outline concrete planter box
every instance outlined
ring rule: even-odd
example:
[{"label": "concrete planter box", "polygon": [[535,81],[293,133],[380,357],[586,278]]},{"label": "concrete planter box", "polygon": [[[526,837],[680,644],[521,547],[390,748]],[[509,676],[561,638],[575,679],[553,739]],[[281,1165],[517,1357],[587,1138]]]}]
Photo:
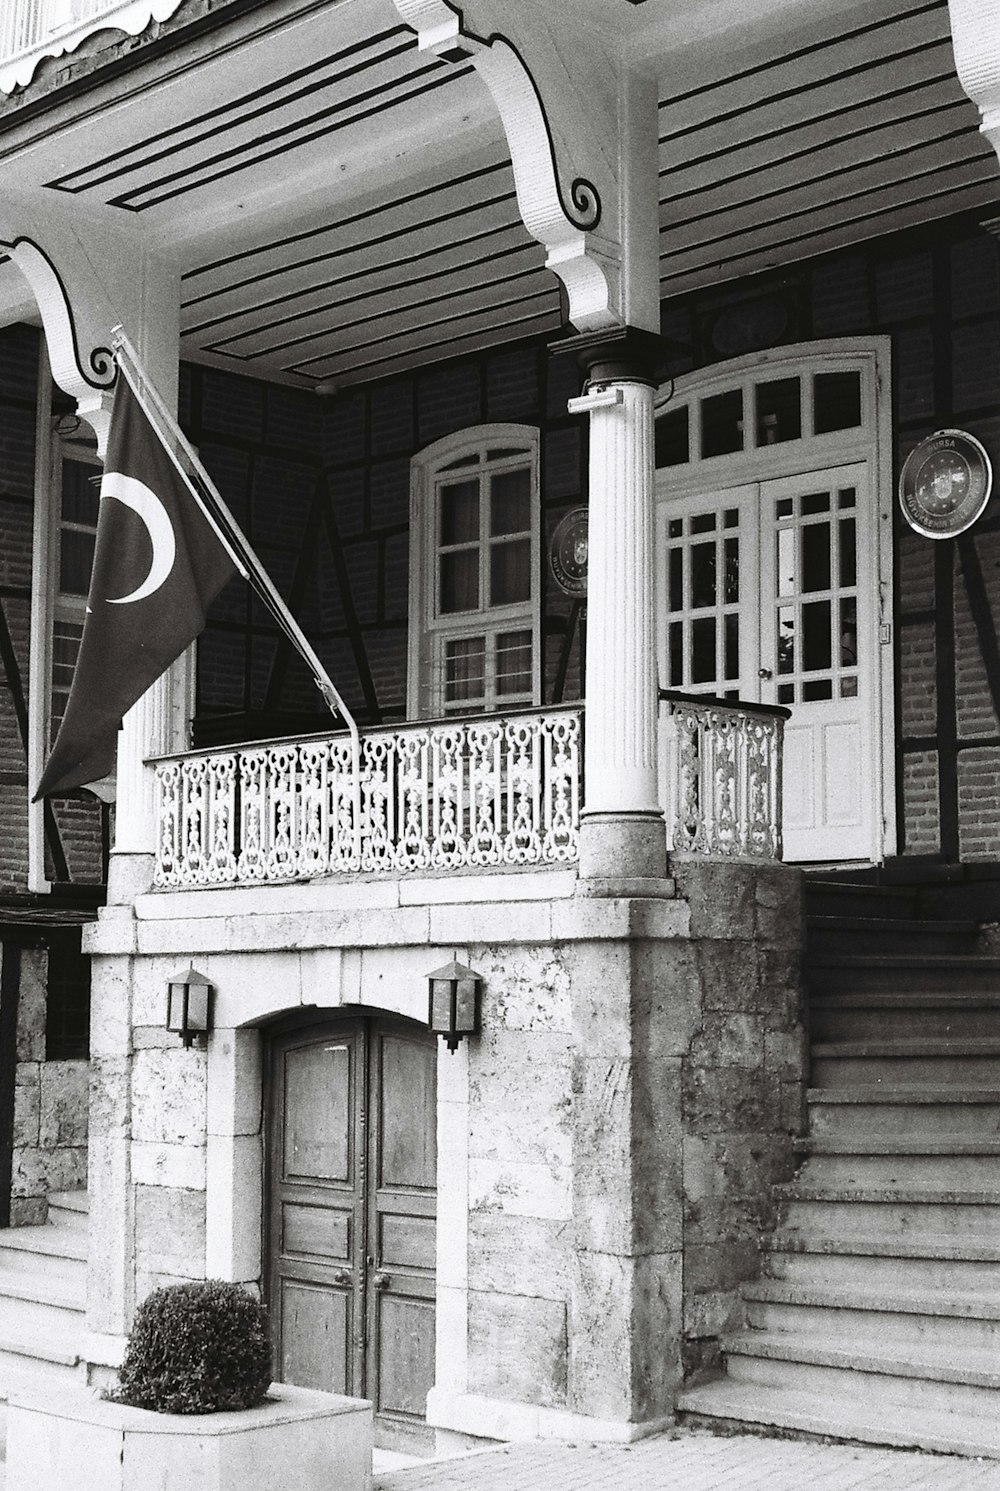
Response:
[{"label": "concrete planter box", "polygon": [[11,1390],[7,1420],[6,1491],[158,1491],[310,1491],[371,1491],[372,1407],[369,1402],[274,1383],[264,1404],[253,1410],[206,1415],[167,1415],[107,1402],[87,1388]]}]

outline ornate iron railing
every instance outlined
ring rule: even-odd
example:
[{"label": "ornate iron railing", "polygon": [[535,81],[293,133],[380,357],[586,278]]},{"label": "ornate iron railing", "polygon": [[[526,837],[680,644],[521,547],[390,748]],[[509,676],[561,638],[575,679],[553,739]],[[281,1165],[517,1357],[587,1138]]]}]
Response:
[{"label": "ornate iron railing", "polygon": [[790,711],[782,707],[729,702],[664,690],[660,692],[664,795],[670,849],[715,858],[781,859],[781,782],[783,725]]},{"label": "ornate iron railing", "polygon": [[566,863],[577,859],[582,767],[582,715],[576,708],[375,729],[361,736],[360,771],[355,780],[349,737],[284,740],[162,758],[155,765],[158,796],[158,839],[155,884],[162,888],[260,884],[351,872],[385,873]]},{"label": "ornate iron railing", "polygon": [[106,27],[114,27],[136,36],[153,22],[167,20],[179,7],[181,0],[0,0],[0,91],[9,92],[17,85],[28,84],[40,59],[74,50],[89,34]]}]

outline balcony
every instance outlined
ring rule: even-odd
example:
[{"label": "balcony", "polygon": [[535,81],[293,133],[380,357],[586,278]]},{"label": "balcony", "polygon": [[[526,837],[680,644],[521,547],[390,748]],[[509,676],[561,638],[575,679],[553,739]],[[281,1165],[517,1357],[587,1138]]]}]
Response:
[{"label": "balcony", "polygon": [[151,22],[167,20],[179,7],[182,0],[5,0],[0,9],[0,92],[9,93],[17,86],[28,85],[40,60],[75,50],[88,36],[101,29],[113,28],[134,36],[140,34]]},{"label": "balcony", "polygon": [[[158,889],[260,885],[347,874],[384,875],[574,864],[578,857],[583,757],[583,710],[556,708],[369,730],[362,736],[356,773],[347,735],[291,739],[166,757],[155,762],[158,809],[158,843],[154,883]],[[671,850],[712,858],[780,858],[780,773],[783,712],[670,694],[661,703],[665,801]]]}]

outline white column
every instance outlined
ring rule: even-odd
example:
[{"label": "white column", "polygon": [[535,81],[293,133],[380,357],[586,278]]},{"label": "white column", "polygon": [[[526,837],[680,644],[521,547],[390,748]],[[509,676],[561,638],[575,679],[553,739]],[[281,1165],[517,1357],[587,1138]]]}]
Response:
[{"label": "white column", "polygon": [[653,382],[622,341],[620,349],[613,346],[592,356],[587,391],[570,408],[590,414],[590,467],[584,831],[581,855],[585,877],[615,880],[656,877],[665,875],[665,832],[657,782],[657,688],[655,644],[653,531],[654,523]]}]

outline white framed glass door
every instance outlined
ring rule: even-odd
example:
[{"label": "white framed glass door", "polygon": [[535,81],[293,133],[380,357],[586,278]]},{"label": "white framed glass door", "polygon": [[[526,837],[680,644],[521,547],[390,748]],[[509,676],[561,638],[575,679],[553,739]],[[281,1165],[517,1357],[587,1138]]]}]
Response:
[{"label": "white framed glass door", "polygon": [[881,850],[881,774],[878,763],[879,649],[877,605],[877,537],[865,461],[661,502],[659,514],[660,678],[667,687],[724,698],[785,705],[792,713],[786,724],[783,782],[784,858],[794,863],[878,858]]}]

